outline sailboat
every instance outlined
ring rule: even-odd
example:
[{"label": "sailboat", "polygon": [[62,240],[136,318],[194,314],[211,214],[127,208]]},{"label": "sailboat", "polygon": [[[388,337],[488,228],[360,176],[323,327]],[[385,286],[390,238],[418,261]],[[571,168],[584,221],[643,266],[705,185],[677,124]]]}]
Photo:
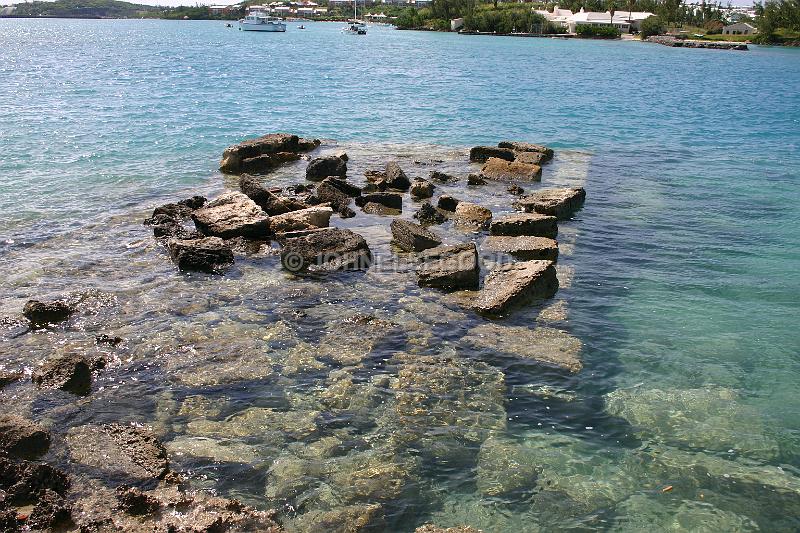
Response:
[{"label": "sailboat", "polygon": [[366,35],[367,31],[367,27],[365,21],[358,20],[357,15],[357,0],[353,0],[354,10],[354,18],[348,21],[346,27],[341,30],[345,33],[353,35]]}]

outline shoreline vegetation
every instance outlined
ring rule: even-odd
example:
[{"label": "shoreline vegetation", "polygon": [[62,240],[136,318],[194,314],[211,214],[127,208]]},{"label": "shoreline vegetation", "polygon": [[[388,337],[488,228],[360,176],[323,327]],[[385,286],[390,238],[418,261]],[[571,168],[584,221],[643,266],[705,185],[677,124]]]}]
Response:
[{"label": "shoreline vegetation", "polygon": [[[739,17],[736,22],[745,22],[758,27],[759,31],[752,35],[723,34],[724,25],[731,22],[720,5],[708,4],[698,11],[681,0],[660,3],[655,0],[568,0],[557,4],[564,9],[604,12],[612,16],[634,11],[645,11],[656,15],[642,21],[640,31],[630,33],[632,37],[647,41],[649,37],[667,35],[677,40],[677,46],[695,47],[688,43],[702,41],[800,46],[800,2],[796,0],[772,0],[755,4],[756,18]],[[385,4],[373,5],[401,30],[457,32],[468,35],[575,37],[593,39],[617,39],[623,36],[619,29],[608,25],[578,25],[574,33],[568,33],[567,28],[546,18],[535,10],[552,10],[555,4],[545,2],[523,3],[506,3],[495,1],[481,4],[475,0],[433,0],[429,7],[419,8]],[[172,20],[209,20],[234,21],[244,16],[246,7],[256,2],[246,1],[221,14],[201,5],[172,7],[143,5],[117,0],[56,0],[52,1],[37,1],[15,5],[12,10],[0,11],[0,18],[159,19]],[[325,14],[308,17],[317,21],[342,21],[350,18],[349,8],[330,6]],[[715,46],[708,44],[706,48],[742,48],[733,46]],[[662,44],[674,40],[656,39]],[[454,21],[460,21],[456,28]]]}]

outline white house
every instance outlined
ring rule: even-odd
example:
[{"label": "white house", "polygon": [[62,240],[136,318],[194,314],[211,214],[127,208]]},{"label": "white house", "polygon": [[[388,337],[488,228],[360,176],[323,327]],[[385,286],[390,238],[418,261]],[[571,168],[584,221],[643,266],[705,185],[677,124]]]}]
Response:
[{"label": "white house", "polygon": [[722,34],[727,35],[751,35],[759,31],[755,27],[747,23],[743,23],[739,22],[741,23],[737,23],[725,26],[722,29]]},{"label": "white house", "polygon": [[578,13],[574,13],[570,10],[560,8],[556,5],[552,12],[544,10],[536,10],[535,12],[545,17],[548,21],[561,26],[567,28],[570,33],[575,33],[578,26],[583,25],[605,26],[612,25],[618,29],[621,33],[626,33],[632,30],[637,31],[640,29],[642,21],[654,15],[653,13],[647,12],[630,12],[621,10],[614,12],[613,21],[610,12],[587,12],[582,8]]}]

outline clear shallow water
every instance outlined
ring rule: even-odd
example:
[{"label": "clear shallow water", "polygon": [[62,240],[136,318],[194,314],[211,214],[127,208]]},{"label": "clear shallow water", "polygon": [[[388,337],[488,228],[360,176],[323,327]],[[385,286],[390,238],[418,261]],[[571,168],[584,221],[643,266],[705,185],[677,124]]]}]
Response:
[{"label": "clear shallow water", "polygon": [[[391,528],[406,531],[429,519],[443,526],[466,523],[492,531],[552,529],[793,531],[800,527],[800,418],[798,335],[800,126],[800,52],[756,47],[745,53],[676,49],[631,43],[468,37],[373,28],[365,40],[341,36],[338,24],[316,24],[278,36],[246,34],[207,22],[0,20],[0,265],[5,275],[0,315],[17,314],[27,298],[92,288],[112,294],[115,302],[59,331],[3,340],[5,365],[32,365],[55,350],[93,350],[90,332],[111,331],[128,339],[86,405],[19,386],[2,392],[10,406],[62,429],[81,423],[123,419],[151,423],[175,453],[173,460],[212,487],[260,506],[289,503],[303,510],[330,509],[351,501],[382,502]],[[351,175],[398,154],[414,176],[430,170],[413,160],[444,159],[443,167],[466,173],[463,147],[510,138],[544,142],[560,151],[556,163],[546,169],[542,185],[585,183],[589,202],[562,231],[561,279],[569,319],[556,325],[582,340],[584,370],[574,377],[477,349],[461,339],[482,321],[399,273],[336,277],[323,283],[288,281],[268,255],[249,258],[224,280],[177,276],[139,222],[150,207],[197,191],[213,194],[232,184],[215,171],[222,148],[245,137],[282,130],[337,140],[354,157]],[[474,428],[452,442],[403,441],[413,425],[402,422],[408,390],[436,391],[439,384],[464,388],[490,415],[474,429],[475,404],[443,403],[458,414],[451,428]],[[486,465],[506,457],[539,470],[536,493],[486,495]],[[343,475],[381,467],[401,481],[402,494],[347,495]],[[367,336],[373,349],[350,378],[336,373],[342,361],[308,358],[318,345],[360,342]],[[441,379],[420,380],[395,353],[459,357]],[[400,325],[398,334],[384,335],[356,330],[332,337],[342,316],[359,311]],[[360,228],[378,253],[389,258],[387,222],[361,216],[342,224]],[[475,197],[498,213],[506,210],[510,199],[491,189]],[[324,398],[327,389],[371,399],[357,406]],[[533,325],[538,308],[514,314],[508,325]],[[296,165],[270,179],[291,184],[303,168]],[[254,406],[292,413],[291,418],[245,410]],[[289,478],[310,480],[300,488],[277,490]],[[337,438],[346,453],[318,451]],[[505,394],[493,394],[500,371]]]}]

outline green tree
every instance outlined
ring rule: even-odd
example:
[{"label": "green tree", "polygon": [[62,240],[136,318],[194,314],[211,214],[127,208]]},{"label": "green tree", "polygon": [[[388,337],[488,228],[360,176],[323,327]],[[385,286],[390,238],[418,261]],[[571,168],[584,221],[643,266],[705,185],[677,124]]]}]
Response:
[{"label": "green tree", "polygon": [[657,16],[652,16],[642,21],[640,30],[641,38],[645,39],[651,36],[660,35],[665,33],[665,26],[661,18]]}]

